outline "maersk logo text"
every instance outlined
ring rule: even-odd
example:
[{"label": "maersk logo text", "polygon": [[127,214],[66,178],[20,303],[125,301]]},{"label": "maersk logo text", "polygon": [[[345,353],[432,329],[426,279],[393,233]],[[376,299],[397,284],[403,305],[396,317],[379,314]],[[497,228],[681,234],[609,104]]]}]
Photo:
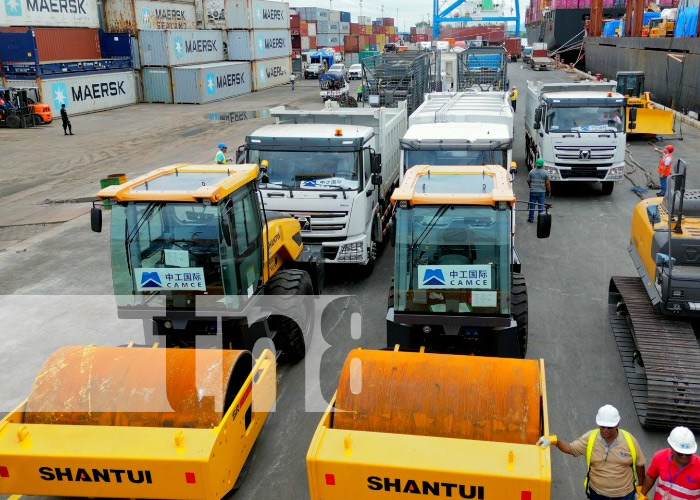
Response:
[{"label": "maersk logo text", "polygon": [[195,40],[191,41],[185,41],[185,52],[188,53],[197,52],[201,53],[208,52],[217,52],[216,41],[214,40]]},{"label": "maersk logo text", "polygon": [[284,11],[281,9],[262,9],[262,18],[266,20],[278,20],[285,21],[284,15]]},{"label": "maersk logo text", "polygon": [[275,67],[270,67],[266,68],[266,77],[269,78],[279,77],[284,76],[286,75],[286,71],[280,66],[273,66]]},{"label": "maersk logo text", "polygon": [[[27,10],[34,12],[60,13],[77,14],[87,14],[84,6],[85,0],[26,0],[26,4]],[[14,0],[8,0],[11,2]]]},{"label": "maersk logo text", "polygon": [[72,97],[74,101],[82,101],[91,100],[120,95],[126,95],[126,91],[124,89],[124,81],[118,81],[120,82],[97,83],[90,85],[82,85],[77,87],[73,86],[71,89]]}]

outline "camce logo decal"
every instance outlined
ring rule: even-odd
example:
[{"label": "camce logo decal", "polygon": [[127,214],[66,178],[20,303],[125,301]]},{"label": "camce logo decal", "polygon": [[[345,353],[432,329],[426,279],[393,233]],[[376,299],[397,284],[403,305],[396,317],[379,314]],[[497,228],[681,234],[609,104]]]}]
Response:
[{"label": "camce logo decal", "polygon": [[38,471],[42,480],[47,481],[88,482],[101,482],[108,483],[113,482],[118,483],[153,484],[151,470],[106,469],[67,468],[53,467],[40,467]]},{"label": "camce logo decal", "polygon": [[371,476],[367,478],[367,486],[369,490],[436,496],[443,496],[449,498],[459,498],[479,500],[484,500],[484,486],[468,486],[463,484],[443,482],[425,481],[414,480],[412,479],[404,480],[397,478]]}]

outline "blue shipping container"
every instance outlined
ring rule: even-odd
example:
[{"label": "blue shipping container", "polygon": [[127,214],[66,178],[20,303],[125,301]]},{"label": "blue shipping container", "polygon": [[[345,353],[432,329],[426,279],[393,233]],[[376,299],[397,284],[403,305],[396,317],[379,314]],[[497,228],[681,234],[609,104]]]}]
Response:
[{"label": "blue shipping container", "polygon": [[350,12],[341,11],[340,14],[340,21],[343,22],[351,22],[351,16]]}]

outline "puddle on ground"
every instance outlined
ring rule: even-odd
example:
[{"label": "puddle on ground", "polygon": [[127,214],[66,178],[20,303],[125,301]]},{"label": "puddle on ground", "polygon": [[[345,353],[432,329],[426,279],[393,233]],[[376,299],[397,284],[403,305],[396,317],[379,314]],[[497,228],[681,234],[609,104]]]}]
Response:
[{"label": "puddle on ground", "polygon": [[270,109],[262,109],[260,110],[242,111],[220,112],[210,113],[207,115],[209,119],[230,122],[235,122],[259,118],[270,117]]}]

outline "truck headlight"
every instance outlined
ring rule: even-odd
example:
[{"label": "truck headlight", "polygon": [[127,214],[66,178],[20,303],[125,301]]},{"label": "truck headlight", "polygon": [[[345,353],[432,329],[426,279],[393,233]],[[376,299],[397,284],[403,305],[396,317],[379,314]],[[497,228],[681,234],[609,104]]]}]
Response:
[{"label": "truck headlight", "polygon": [[619,167],[614,167],[610,169],[607,175],[607,179],[610,180],[619,180],[623,179],[624,175],[624,167],[622,166],[617,166]]},{"label": "truck headlight", "polygon": [[545,165],[545,169],[549,175],[550,176],[550,180],[559,180],[560,176],[559,171],[556,167],[548,166]]},{"label": "truck headlight", "polygon": [[337,260],[340,261],[350,262],[361,261],[363,260],[363,242],[358,242],[348,243],[341,246],[339,250]]}]

